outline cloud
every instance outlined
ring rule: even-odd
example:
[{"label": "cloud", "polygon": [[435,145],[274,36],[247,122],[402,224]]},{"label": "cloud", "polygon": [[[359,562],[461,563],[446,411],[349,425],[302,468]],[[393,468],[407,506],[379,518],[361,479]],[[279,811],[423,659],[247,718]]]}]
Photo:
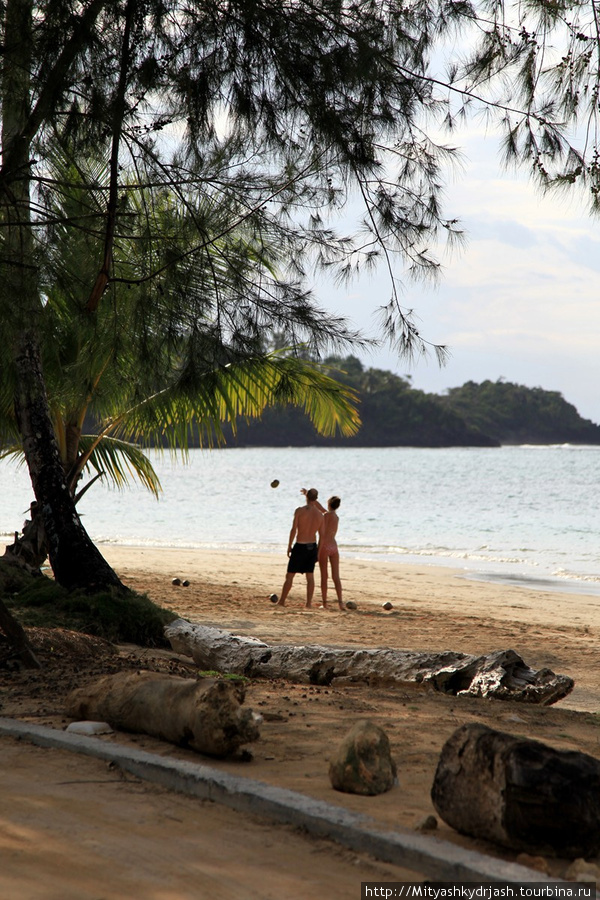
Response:
[{"label": "cloud", "polygon": [[476,236],[476,241],[495,241],[510,247],[521,248],[531,248],[539,244],[539,233],[534,229],[526,226],[514,219],[488,218],[472,219],[469,224],[471,234]]},{"label": "cloud", "polygon": [[[469,380],[480,381],[502,377],[515,382],[562,392],[587,417],[600,423],[599,365],[600,329],[600,226],[588,216],[582,197],[542,196],[523,174],[502,171],[497,158],[497,142],[477,131],[465,135],[466,163],[464,173],[449,180],[444,214],[458,215],[467,234],[466,248],[445,258],[441,282],[437,289],[406,283],[402,303],[415,310],[419,327],[426,340],[450,345],[452,355],[448,366],[440,371],[433,360],[422,360],[412,369],[414,386],[438,393]],[[375,275],[353,283],[349,292],[325,290],[327,303],[373,334],[373,310],[390,298],[390,283],[382,268]],[[406,374],[409,366],[385,346],[364,362]]]}]

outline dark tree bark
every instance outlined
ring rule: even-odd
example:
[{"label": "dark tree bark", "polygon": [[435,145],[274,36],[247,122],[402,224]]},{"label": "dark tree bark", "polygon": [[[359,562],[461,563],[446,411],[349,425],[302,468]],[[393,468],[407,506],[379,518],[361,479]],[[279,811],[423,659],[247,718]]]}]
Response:
[{"label": "dark tree bark", "polygon": [[[82,525],[66,483],[65,473],[53,429],[43,377],[36,327],[42,310],[32,229],[30,194],[31,148],[36,129],[34,120],[42,97],[32,112],[30,74],[32,66],[33,44],[32,32],[33,0],[8,0],[5,15],[5,40],[1,90],[2,118],[2,163],[0,183],[0,210],[6,235],[3,249],[2,308],[12,338],[15,367],[15,413],[35,494],[44,523],[51,564],[57,581],[65,587],[93,590],[109,587],[124,588],[118,577],[93,544]],[[59,57],[68,68],[70,57],[63,52]],[[101,3],[92,3],[97,17]]]},{"label": "dark tree bark", "polygon": [[112,587],[125,589],[119,578],[90,539],[81,522],[67,484],[49,413],[36,338],[32,333],[23,333],[16,361],[19,388],[15,400],[15,410],[34,491],[43,520],[50,562],[57,582],[67,588],[82,588],[89,591]]},{"label": "dark tree bark", "polygon": [[48,556],[48,550],[42,518],[37,501],[31,503],[31,519],[26,520],[23,526],[22,533],[15,532],[14,544],[6,546],[4,557],[30,571],[39,571]]},{"label": "dark tree bark", "polygon": [[595,856],[600,849],[600,761],[580,752],[557,750],[539,742],[495,731],[477,723],[460,727],[443,746],[431,793],[433,804],[443,820],[458,831],[521,851],[554,855],[570,858]]}]

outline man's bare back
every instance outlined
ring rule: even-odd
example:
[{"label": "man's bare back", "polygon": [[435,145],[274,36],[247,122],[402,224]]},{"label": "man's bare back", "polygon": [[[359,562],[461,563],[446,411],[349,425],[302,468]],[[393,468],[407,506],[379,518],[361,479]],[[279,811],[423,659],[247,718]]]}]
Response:
[{"label": "man's bare back", "polygon": [[317,501],[318,491],[312,487],[309,491],[303,488],[301,492],[306,496],[306,505],[296,508],[288,542],[287,554],[289,559],[286,577],[278,604],[284,606],[296,573],[302,573],[306,575],[307,589],[307,597],[306,606],[310,609],[314,590],[314,568],[317,561],[317,534],[321,525],[324,510]]},{"label": "man's bare back", "polygon": [[296,541],[299,543],[316,543],[317,539],[317,533],[321,525],[323,517],[322,513],[312,504],[296,508],[294,518],[294,526],[296,533]]}]

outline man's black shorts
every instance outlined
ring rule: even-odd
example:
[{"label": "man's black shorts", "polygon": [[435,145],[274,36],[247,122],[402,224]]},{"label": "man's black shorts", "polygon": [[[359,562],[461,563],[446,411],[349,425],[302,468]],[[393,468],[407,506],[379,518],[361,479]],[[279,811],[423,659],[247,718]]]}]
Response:
[{"label": "man's black shorts", "polygon": [[293,547],[289,560],[287,571],[290,573],[313,573],[317,559],[318,553],[318,547],[317,543],[296,543]]}]

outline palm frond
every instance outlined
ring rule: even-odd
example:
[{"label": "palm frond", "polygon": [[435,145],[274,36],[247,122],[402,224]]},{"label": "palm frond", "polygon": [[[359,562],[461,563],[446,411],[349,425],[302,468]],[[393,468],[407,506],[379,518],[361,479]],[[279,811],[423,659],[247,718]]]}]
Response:
[{"label": "palm frond", "polygon": [[[85,467],[93,469],[117,488],[122,489],[133,479],[138,480],[143,486],[157,497],[162,489],[159,478],[149,459],[139,447],[131,443],[108,436],[104,436],[98,443],[96,435],[82,435],[80,441],[80,450],[86,458]],[[93,446],[89,455],[85,452]]]},{"label": "palm frond", "polygon": [[110,423],[111,432],[131,440],[159,441],[164,438],[170,446],[186,448],[194,430],[202,447],[224,443],[223,424],[228,423],[234,430],[238,419],[260,418],[267,406],[290,404],[303,409],[318,432],[325,436],[356,434],[361,424],[357,408],[357,395],[351,388],[336,381],[323,366],[315,362],[284,355],[284,351],[229,364],[201,374],[188,370],[170,387],[147,398]]},{"label": "palm frond", "polygon": [[25,459],[21,443],[15,443],[8,446],[2,446],[0,442],[0,460],[5,459],[13,459],[20,466],[25,465]]}]

